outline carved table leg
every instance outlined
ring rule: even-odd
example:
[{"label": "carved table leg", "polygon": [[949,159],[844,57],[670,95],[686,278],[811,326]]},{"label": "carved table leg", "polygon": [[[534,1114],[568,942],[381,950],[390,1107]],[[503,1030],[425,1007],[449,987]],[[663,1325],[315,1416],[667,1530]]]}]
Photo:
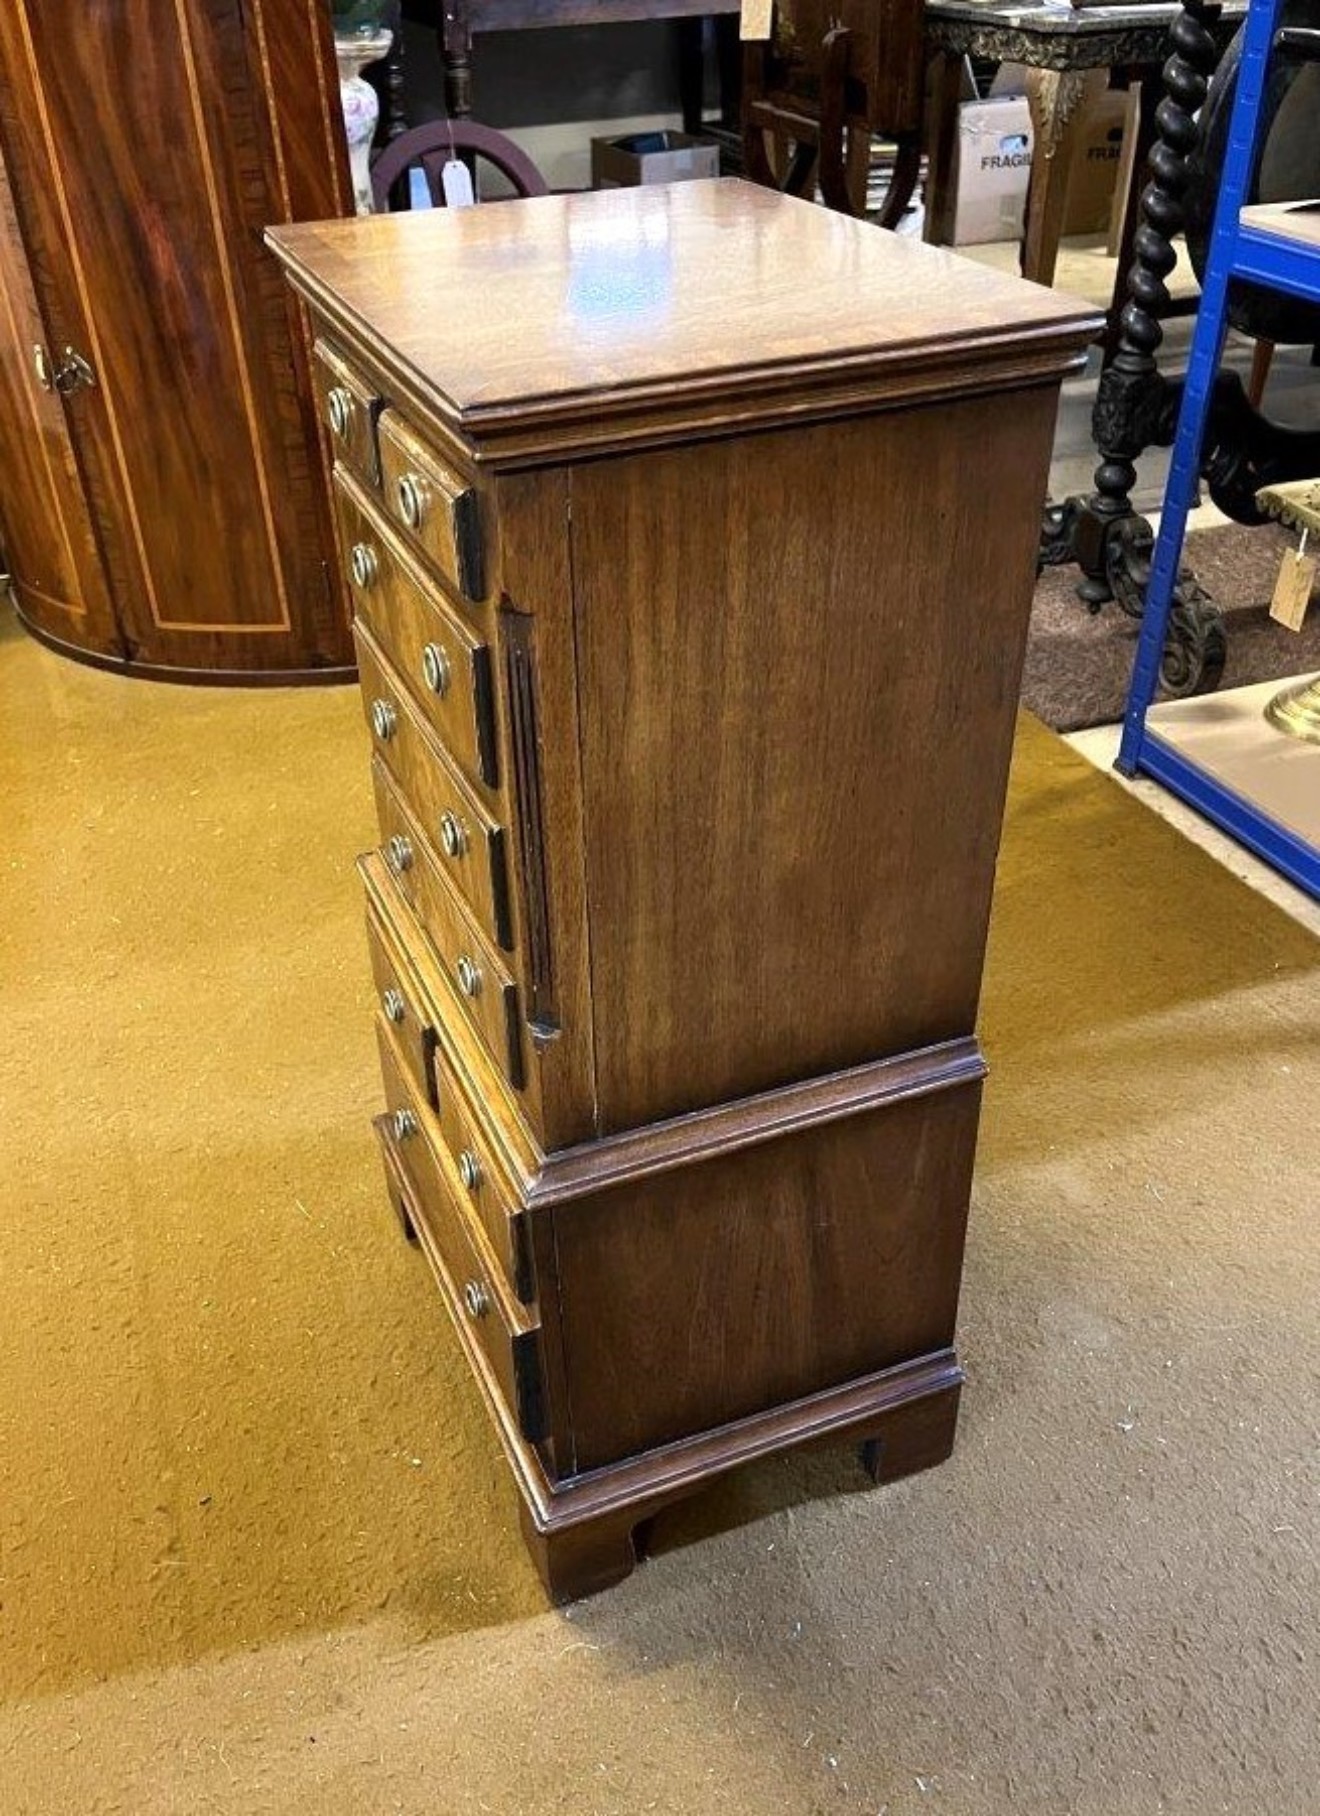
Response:
[{"label": "carved table leg", "polygon": [[471,60],[472,38],[470,15],[470,0],[444,0],[442,21],[439,33],[441,56],[444,78],[444,95],[446,111],[454,119],[468,118],[471,114]]},{"label": "carved table leg", "polygon": [[1066,202],[1071,163],[1089,97],[1108,83],[1107,70],[1064,72],[1028,69],[1026,91],[1033,124],[1033,146],[1021,264],[1022,276],[1045,285],[1053,283]]},{"label": "carved table leg", "polygon": [[949,1457],[953,1449],[961,1388],[956,1386],[907,1404],[890,1413],[872,1435],[863,1439],[859,1450],[863,1467],[877,1485],[893,1482],[903,1477],[938,1465]]},{"label": "carved table leg", "polygon": [[927,171],[923,236],[929,244],[952,245],[956,199],[953,175],[958,125],[958,107],[961,91],[963,58],[938,50],[930,61],[927,74]]},{"label": "carved table leg", "polygon": [[520,1505],[521,1530],[525,1542],[550,1597],[556,1604],[580,1599],[616,1585],[631,1574],[639,1557],[635,1530],[650,1516],[635,1507],[546,1533],[538,1528],[526,1502]]},{"label": "carved table leg", "polygon": [[[1131,506],[1137,458],[1148,447],[1172,444],[1179,389],[1161,378],[1155,358],[1163,338],[1160,316],[1170,305],[1165,281],[1177,261],[1170,240],[1182,229],[1188,158],[1197,141],[1197,118],[1216,59],[1215,43],[1204,23],[1217,12],[1212,0],[1183,0],[1183,9],[1170,29],[1172,53],[1163,70],[1164,97],[1154,112],[1158,134],[1149,156],[1150,181],[1142,193],[1140,223],[1135,230],[1116,353],[1101,373],[1093,415],[1093,437],[1101,456],[1092,495],[1047,510],[1042,533],[1042,563],[1051,564],[1074,558],[1084,573],[1076,592],[1092,612],[1113,598],[1133,617],[1142,613],[1153,545],[1152,527]],[[1178,583],[1161,674],[1167,688],[1180,695],[1214,686],[1222,670],[1226,652],[1221,615],[1189,576]]]}]

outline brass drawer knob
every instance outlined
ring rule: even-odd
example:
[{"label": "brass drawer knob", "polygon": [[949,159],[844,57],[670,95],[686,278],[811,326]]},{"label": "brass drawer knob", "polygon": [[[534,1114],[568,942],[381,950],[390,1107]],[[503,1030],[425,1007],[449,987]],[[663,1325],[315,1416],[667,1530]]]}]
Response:
[{"label": "brass drawer knob", "polygon": [[329,424],[335,436],[343,440],[347,435],[351,425],[354,401],[351,392],[341,386],[335,386],[328,392],[326,401]]},{"label": "brass drawer knob", "polygon": [[483,1173],[479,1160],[471,1150],[463,1149],[458,1158],[458,1171],[463,1184],[469,1192],[475,1193],[483,1182]]},{"label": "brass drawer knob", "polygon": [[416,474],[406,473],[399,477],[396,488],[396,495],[400,514],[404,522],[410,529],[418,530],[424,513],[425,496],[422,482]]},{"label": "brass drawer knob", "polygon": [[404,835],[396,834],[390,838],[386,847],[386,857],[389,867],[396,875],[400,875],[412,867],[414,856],[410,841]]},{"label": "brass drawer knob", "polygon": [[379,571],[379,562],[376,550],[368,543],[359,542],[352,546],[350,557],[350,571],[353,584],[360,590],[368,590],[377,579]]},{"label": "brass drawer knob", "polygon": [[441,816],[439,824],[441,844],[445,855],[452,859],[460,858],[468,851],[469,839],[466,827],[451,811],[445,811]]},{"label": "brass drawer knob", "polygon": [[382,1006],[387,1019],[392,1023],[399,1024],[405,1020],[406,1014],[405,1000],[397,989],[390,987],[382,993]]},{"label": "brass drawer knob", "polygon": [[408,1140],[416,1134],[419,1126],[416,1115],[411,1109],[404,1107],[393,1112],[391,1123],[392,1130],[396,1139],[401,1142]]},{"label": "brass drawer knob", "polygon": [[443,697],[448,691],[451,679],[451,667],[448,657],[441,646],[433,642],[425,645],[422,654],[422,670],[427,686],[438,696]]},{"label": "brass drawer knob", "polygon": [[388,742],[394,735],[397,728],[397,712],[393,703],[385,699],[378,699],[373,702],[371,709],[371,723],[376,736],[383,742]]},{"label": "brass drawer knob", "polygon": [[476,1279],[467,1281],[463,1290],[463,1303],[468,1316],[475,1321],[482,1319],[487,1315],[490,1307],[489,1295],[484,1285]]},{"label": "brass drawer knob", "polygon": [[480,969],[465,953],[458,958],[456,966],[457,979],[460,990],[466,997],[474,999],[479,995],[482,984],[482,975]]}]

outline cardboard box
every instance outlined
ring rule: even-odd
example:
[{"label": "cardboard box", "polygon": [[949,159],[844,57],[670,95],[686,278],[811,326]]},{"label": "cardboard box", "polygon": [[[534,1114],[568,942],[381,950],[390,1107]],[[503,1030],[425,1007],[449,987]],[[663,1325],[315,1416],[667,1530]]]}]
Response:
[{"label": "cardboard box", "polygon": [[1062,232],[1066,235],[1085,235],[1107,231],[1120,162],[1128,96],[1123,92],[1109,91],[1096,98],[1089,106],[1080,127],[1071,166]]},{"label": "cardboard box", "polygon": [[956,199],[953,238],[955,246],[1005,240],[1021,239],[1032,154],[1032,131],[1029,106],[1024,96],[1012,95],[961,104],[954,176]]},{"label": "cardboard box", "polygon": [[611,187],[663,183],[719,176],[719,147],[676,131],[663,130],[637,133],[618,138],[596,138],[591,141],[593,188],[600,189]]}]

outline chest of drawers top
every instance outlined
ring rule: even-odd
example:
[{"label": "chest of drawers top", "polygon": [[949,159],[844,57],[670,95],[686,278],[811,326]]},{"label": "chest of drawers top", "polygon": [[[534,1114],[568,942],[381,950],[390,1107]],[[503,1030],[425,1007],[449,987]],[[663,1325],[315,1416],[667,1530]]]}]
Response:
[{"label": "chest of drawers top", "polygon": [[316,312],[350,341],[371,350],[392,386],[453,440],[453,452],[495,464],[557,460],[576,452],[662,441],[756,423],[799,422],[895,402],[1053,379],[1080,359],[1079,346],[1096,313],[1077,299],[994,272],[952,254],[738,180],[711,181],[543,197],[519,204],[291,225],[272,230],[268,241]]}]

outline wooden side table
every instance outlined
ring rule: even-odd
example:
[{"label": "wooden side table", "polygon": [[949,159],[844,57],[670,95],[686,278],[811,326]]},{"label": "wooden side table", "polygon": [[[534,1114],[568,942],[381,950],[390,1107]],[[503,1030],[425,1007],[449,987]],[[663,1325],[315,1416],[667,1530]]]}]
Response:
[{"label": "wooden side table", "polygon": [[[932,244],[952,243],[954,196],[953,179],[962,61],[966,55],[1026,65],[1035,144],[1021,262],[1023,275],[1042,284],[1053,282],[1071,156],[1083,100],[1101,70],[1142,86],[1134,164],[1137,172],[1125,218],[1109,318],[1111,332],[1126,295],[1142,170],[1155,136],[1155,113],[1164,90],[1157,77],[1168,50],[1168,33],[1181,8],[1163,3],[1124,6],[1062,7],[1035,0],[1012,6],[986,6],[975,0],[928,0],[926,15],[929,102],[926,237]],[[1212,29],[1221,48],[1226,45],[1246,11],[1243,0],[1228,0]]]}]

